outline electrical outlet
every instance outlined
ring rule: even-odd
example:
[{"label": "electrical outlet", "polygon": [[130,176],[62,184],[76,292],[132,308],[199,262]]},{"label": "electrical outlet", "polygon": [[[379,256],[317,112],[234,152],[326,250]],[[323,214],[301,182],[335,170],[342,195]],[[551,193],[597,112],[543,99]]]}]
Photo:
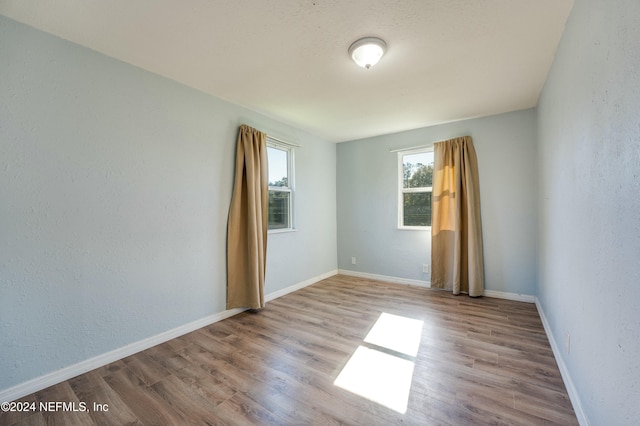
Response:
[{"label": "electrical outlet", "polygon": [[352,257],[351,259],[351,263],[352,265],[356,265],[356,257]]},{"label": "electrical outlet", "polygon": [[569,332],[566,332],[566,337],[565,342],[566,350],[567,354],[570,354],[571,350],[570,341],[570,336]]},{"label": "electrical outlet", "polygon": [[430,264],[423,264],[423,273],[430,273]]}]

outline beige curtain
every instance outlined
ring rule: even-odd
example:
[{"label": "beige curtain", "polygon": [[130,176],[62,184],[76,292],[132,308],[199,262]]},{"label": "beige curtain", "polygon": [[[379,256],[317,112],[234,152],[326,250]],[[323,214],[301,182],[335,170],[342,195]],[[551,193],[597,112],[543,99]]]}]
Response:
[{"label": "beige curtain", "polygon": [[238,136],[237,145],[234,188],[229,212],[227,242],[227,309],[245,307],[253,309],[260,309],[264,307],[264,281],[265,277],[268,221],[268,172],[266,134],[245,125],[241,125]]},{"label": "beige curtain", "polygon": [[482,296],[484,291],[483,252],[477,160],[471,137],[466,136],[434,144],[434,170],[432,200],[432,264],[431,287],[451,289],[454,294],[467,293],[471,296]]}]

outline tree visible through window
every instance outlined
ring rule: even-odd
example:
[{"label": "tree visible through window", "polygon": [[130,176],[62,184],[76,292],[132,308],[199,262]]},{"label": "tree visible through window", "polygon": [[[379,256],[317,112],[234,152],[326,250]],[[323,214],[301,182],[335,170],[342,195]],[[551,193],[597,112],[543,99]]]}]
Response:
[{"label": "tree visible through window", "polygon": [[433,152],[429,150],[398,152],[399,164],[399,228],[425,228],[431,226],[432,214],[432,201],[431,197],[432,191],[433,167]]},{"label": "tree visible through window", "polygon": [[292,190],[291,179],[292,175],[291,158],[291,149],[269,144],[267,148],[269,171],[268,223],[268,230],[283,230],[292,228]]}]

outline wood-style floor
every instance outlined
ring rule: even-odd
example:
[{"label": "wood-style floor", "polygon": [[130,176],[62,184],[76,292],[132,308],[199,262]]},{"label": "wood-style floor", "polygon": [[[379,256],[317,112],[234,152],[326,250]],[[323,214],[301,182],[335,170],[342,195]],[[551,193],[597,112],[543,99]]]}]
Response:
[{"label": "wood-style floor", "polygon": [[[20,399],[29,402],[84,402],[91,411],[94,403],[109,405],[107,412],[64,412],[0,413],[0,425],[60,424],[149,424],[306,425],[354,424],[369,425],[578,424],[535,305],[497,299],[454,296],[447,292],[338,275],[272,301],[259,313],[245,312]],[[402,413],[334,385],[334,382],[359,346],[413,366],[406,412]],[[423,321],[419,350],[415,357],[363,341],[382,313]],[[366,390],[376,388],[378,379],[390,373],[383,365],[360,366],[365,370]],[[402,394],[389,385],[390,397]]]}]

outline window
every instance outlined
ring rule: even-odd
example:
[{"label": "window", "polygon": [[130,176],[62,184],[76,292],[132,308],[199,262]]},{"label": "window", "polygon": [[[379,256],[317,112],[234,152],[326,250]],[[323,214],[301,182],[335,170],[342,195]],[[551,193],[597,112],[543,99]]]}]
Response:
[{"label": "window", "polygon": [[432,186],[434,157],[432,148],[427,148],[398,152],[399,186],[398,225],[400,229],[430,229],[432,221]]},{"label": "window", "polygon": [[267,147],[269,180],[268,215],[268,229],[271,231],[284,231],[293,229],[292,217],[293,205],[292,207],[293,187],[293,153],[291,148],[276,144],[268,143]]}]

